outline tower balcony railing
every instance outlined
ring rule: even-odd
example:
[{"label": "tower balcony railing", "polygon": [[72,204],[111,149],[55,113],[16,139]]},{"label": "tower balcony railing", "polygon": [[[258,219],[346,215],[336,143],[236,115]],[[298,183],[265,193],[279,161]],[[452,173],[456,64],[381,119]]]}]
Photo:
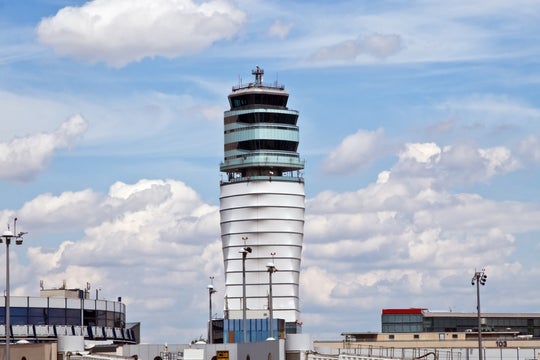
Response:
[{"label": "tower balcony railing", "polygon": [[268,182],[276,181],[291,182],[304,183],[304,179],[302,175],[294,176],[287,176],[265,175],[259,175],[255,176],[244,176],[232,177],[227,180],[221,180],[221,184],[237,183],[255,181],[270,181]]}]

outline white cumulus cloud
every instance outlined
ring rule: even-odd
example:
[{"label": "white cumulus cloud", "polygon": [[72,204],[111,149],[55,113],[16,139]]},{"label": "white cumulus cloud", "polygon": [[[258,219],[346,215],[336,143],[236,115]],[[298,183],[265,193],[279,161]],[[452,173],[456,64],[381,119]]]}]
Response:
[{"label": "white cumulus cloud", "polygon": [[[343,316],[338,309],[346,307],[349,313],[369,309],[372,324],[377,323],[377,313],[383,307],[410,306],[420,305],[430,308],[438,308],[441,304],[462,304],[462,292],[472,270],[478,266],[487,266],[490,273],[500,267],[520,268],[520,263],[511,260],[520,246],[518,238],[523,234],[540,232],[540,209],[536,203],[496,201],[474,194],[451,193],[443,180],[444,170],[448,179],[465,168],[444,168],[445,150],[432,143],[406,145],[396,164],[388,171],[383,171],[377,181],[355,191],[345,192],[323,192],[307,201],[305,234],[306,244],[303,259],[302,285],[306,287],[304,300],[304,318],[306,322],[319,322],[317,315],[323,313],[332,318]],[[510,153],[503,148],[496,147],[488,149],[474,149],[473,154],[482,165],[477,173],[486,176],[500,176],[513,167]],[[513,275],[499,271],[499,281],[512,281]],[[434,173],[441,178],[436,182],[430,181]],[[350,299],[363,299],[355,303]],[[410,168],[407,173],[401,167]],[[521,302],[519,306],[526,306],[526,302]],[[336,331],[343,330],[337,325]]]},{"label": "white cumulus cloud", "polygon": [[80,7],[64,7],[54,16],[43,19],[37,28],[39,41],[51,47],[59,53],[92,62],[102,61],[112,66],[121,67],[133,61],[137,61],[146,57],[163,56],[168,58],[193,54],[206,48],[214,42],[231,37],[236,34],[245,20],[246,15],[227,0],[216,0],[204,2],[195,2],[191,0],[93,0]]},{"label": "white cumulus cloud", "polygon": [[351,174],[363,168],[367,165],[371,163],[381,150],[383,144],[384,132],[381,128],[375,131],[360,130],[355,133],[344,138],[340,144],[334,149],[330,153],[323,161],[323,171],[327,173],[338,173]]},{"label": "white cumulus cloud", "polygon": [[438,156],[441,153],[441,149],[434,143],[406,143],[403,150],[399,153],[399,157],[402,161],[405,159],[412,159],[417,162],[422,163],[426,163],[439,161]]},{"label": "white cumulus cloud", "polygon": [[509,173],[518,169],[522,166],[518,157],[508,148],[501,146],[486,148],[480,148],[468,143],[458,143],[440,148],[436,143],[407,143],[399,153],[399,162],[392,168],[392,173],[404,177],[409,177],[418,181],[428,181],[446,185],[469,184],[487,181],[495,176]]},{"label": "white cumulus cloud", "polygon": [[[149,326],[142,337],[150,336],[150,330],[163,311],[167,315],[158,322],[168,322],[172,313],[197,327],[197,335],[204,326],[199,320],[199,311],[193,311],[193,304],[204,304],[205,288],[209,275],[216,276],[216,282],[222,280],[222,266],[221,245],[219,241],[219,217],[217,208],[202,201],[194,190],[179,181],[145,179],[132,184],[118,182],[111,185],[108,194],[99,194],[90,190],[63,193],[58,195],[44,194],[26,203],[20,210],[2,214],[1,219],[17,212],[21,229],[29,232],[25,240],[29,263],[14,281],[14,288],[24,295],[36,293],[35,284],[42,279],[50,287],[59,286],[65,279],[70,287],[84,286],[88,281],[96,288],[103,288],[109,299],[122,296],[129,307],[129,317],[134,321],[142,321]],[[184,337],[188,338],[193,330],[187,326],[178,332],[185,331]],[[14,258],[14,267],[18,262]]]},{"label": "white cumulus cloud", "polygon": [[72,146],[87,129],[87,123],[81,115],[75,115],[65,122],[56,130],[50,133],[45,133],[18,138],[4,143],[0,143],[0,179],[20,181],[26,181],[32,179],[46,168],[53,155],[55,150]]}]

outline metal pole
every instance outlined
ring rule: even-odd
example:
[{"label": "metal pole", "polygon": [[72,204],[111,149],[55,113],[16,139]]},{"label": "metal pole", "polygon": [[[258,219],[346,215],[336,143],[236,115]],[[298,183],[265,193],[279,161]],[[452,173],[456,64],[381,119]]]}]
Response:
[{"label": "metal pole", "polygon": [[85,290],[81,290],[79,293],[80,297],[80,304],[81,310],[80,314],[81,328],[81,335],[85,334],[84,333],[84,307],[85,293],[86,295]]},{"label": "metal pole", "polygon": [[486,285],[487,276],[485,273],[485,268],[480,271],[475,271],[475,272],[471,280],[471,283],[473,286],[476,285],[477,295],[477,307],[478,329],[478,349],[479,353],[478,356],[479,360],[482,360],[485,355],[482,350],[482,327],[481,318],[480,295],[480,285]]},{"label": "metal pole", "polygon": [[209,290],[209,330],[209,344],[212,344],[213,340],[212,327],[212,302],[211,297],[212,293],[210,288]]},{"label": "metal pole", "polygon": [[244,250],[242,253],[242,272],[243,280],[242,284],[243,296],[243,304],[242,308],[243,312],[243,342],[246,343],[247,341],[246,317],[246,277],[245,262],[247,254],[247,251]]},{"label": "metal pole", "polygon": [[480,284],[479,273],[478,273],[474,276],[476,276],[477,298],[477,309],[478,329],[478,344],[479,356],[479,360],[483,360],[482,347],[482,343],[481,322],[481,318],[480,297]]},{"label": "metal pole", "polygon": [[6,318],[5,325],[6,323],[6,331],[5,329],[6,337],[6,342],[5,346],[6,352],[5,359],[10,360],[10,351],[11,331],[10,326],[11,328],[10,321],[10,278],[9,267],[10,269],[9,260],[9,248],[11,237],[5,236],[6,248],[6,303],[5,301],[6,308],[5,312]]},{"label": "metal pole", "polygon": [[273,331],[273,304],[272,285],[272,279],[273,269],[269,267],[268,273],[269,271],[269,317],[270,323],[269,327],[270,333],[270,337],[274,338]]},{"label": "metal pole", "polygon": [[477,292],[477,309],[478,331],[478,342],[479,360],[483,360],[482,347],[482,340],[481,317],[480,296],[480,279],[481,275],[480,271],[475,273]]},{"label": "metal pole", "polygon": [[[213,342],[213,332],[212,313],[212,295],[217,291],[214,288],[212,284],[210,284],[209,286],[208,284],[209,296],[209,327],[208,325],[209,333],[209,343],[212,344]],[[211,281],[215,277],[210,277]]]},{"label": "metal pole", "polygon": [[271,254],[272,258],[272,262],[269,262],[266,267],[269,274],[269,300],[268,304],[269,314],[269,319],[270,323],[269,328],[270,334],[269,338],[270,338],[274,339],[273,318],[273,295],[272,290],[273,292],[272,276],[274,272],[278,271],[274,264],[274,257],[276,253],[272,252]]},{"label": "metal pole", "polygon": [[246,315],[246,311],[247,307],[246,302],[246,274],[245,263],[247,254],[252,252],[251,247],[245,245],[249,237],[245,236],[242,239],[244,243],[244,246],[240,252],[242,255],[242,281],[243,301],[242,305],[243,325],[243,342],[246,343],[247,341],[247,336]]},{"label": "metal pole", "polygon": [[10,312],[10,274],[9,251],[9,247],[12,238],[15,238],[15,245],[21,245],[23,241],[22,236],[27,233],[25,232],[16,233],[16,226],[17,218],[14,218],[14,233],[11,232],[8,223],[8,229],[2,234],[0,242],[5,241],[6,247],[6,281],[5,304],[5,359],[10,360],[10,343],[12,335],[11,333]]}]

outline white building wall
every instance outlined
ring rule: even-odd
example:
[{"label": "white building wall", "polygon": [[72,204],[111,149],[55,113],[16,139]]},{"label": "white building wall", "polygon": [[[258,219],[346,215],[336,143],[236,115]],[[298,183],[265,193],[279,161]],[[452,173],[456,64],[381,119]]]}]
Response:
[{"label": "white building wall", "polygon": [[[268,307],[269,277],[266,266],[272,260],[278,270],[272,276],[274,318],[281,318],[289,322],[299,321],[299,280],[304,224],[305,196],[303,181],[282,181],[278,179],[267,180],[222,183],[220,200],[221,228],[226,288],[226,302],[225,307],[230,319],[242,318],[242,256],[240,252],[244,246],[250,246],[253,251],[246,257],[246,303],[248,314],[266,314]],[[273,260],[270,253],[276,253]],[[248,237],[244,244],[243,237]]]}]

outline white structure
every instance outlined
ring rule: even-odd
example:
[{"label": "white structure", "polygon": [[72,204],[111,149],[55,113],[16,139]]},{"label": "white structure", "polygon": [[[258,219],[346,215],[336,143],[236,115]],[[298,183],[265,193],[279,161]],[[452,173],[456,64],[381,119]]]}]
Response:
[{"label": "white structure", "polygon": [[[304,183],[300,171],[305,167],[297,152],[299,140],[298,111],[287,109],[288,94],[283,86],[263,84],[263,70],[258,67],[252,72],[256,82],[235,87],[229,96],[230,110],[224,113],[225,156],[220,168],[227,178],[221,182],[220,210],[221,218],[221,234],[223,250],[226,288],[225,303],[225,319],[239,319],[244,316],[243,295],[245,289],[246,318],[264,318],[269,316],[269,283],[266,265],[273,261],[277,270],[273,275],[273,317],[286,320],[289,329],[299,323],[299,280],[303,235],[305,202]],[[242,250],[248,246],[252,252],[245,254],[245,275],[243,271]]]}]

